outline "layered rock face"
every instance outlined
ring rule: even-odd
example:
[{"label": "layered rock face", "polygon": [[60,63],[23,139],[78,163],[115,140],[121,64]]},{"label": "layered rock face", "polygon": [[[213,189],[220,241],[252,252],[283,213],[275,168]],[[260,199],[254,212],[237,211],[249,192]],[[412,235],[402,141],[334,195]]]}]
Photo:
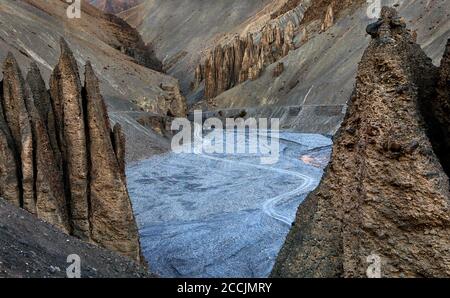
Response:
[{"label": "layered rock face", "polygon": [[141,261],[138,232],[126,186],[125,175],[125,140],[119,124],[111,129],[106,107],[99,90],[99,83],[90,64],[86,64],[85,81],[84,86],[81,85],[77,64],[71,51],[62,39],[60,59],[50,78],[50,90],[48,91],[36,65],[32,65],[25,81],[14,57],[10,54],[5,61],[3,67],[3,79],[0,92],[1,105],[0,116],[0,196],[15,205],[24,209],[65,232],[81,239],[120,253],[131,258],[137,262]]},{"label": "layered rock face", "polygon": [[[448,114],[433,114],[448,107],[448,47],[439,72],[407,30],[404,22],[393,9],[384,7],[380,21],[369,26],[367,30],[373,38],[359,66],[355,89],[342,127],[335,138],[332,160],[320,185],[300,206],[296,220],[279,255],[272,274],[276,277],[365,277],[374,255],[381,260],[381,277],[450,277],[450,200],[449,181],[443,167],[443,154],[433,149],[441,140],[434,138],[435,127],[428,121],[430,116],[437,118],[440,124],[448,121]],[[429,115],[421,112],[423,106],[428,106]],[[439,132],[449,138],[447,127]]]},{"label": "layered rock face", "polygon": [[[204,79],[204,98],[209,99],[213,98],[227,90],[247,80],[255,80],[259,78],[266,67],[287,56],[289,52],[296,49],[308,40],[309,30],[323,32],[327,30],[334,25],[338,14],[348,8],[357,7],[364,1],[360,0],[349,0],[339,1],[331,0],[309,1],[290,0],[285,2],[279,9],[273,12],[270,19],[265,25],[253,32],[248,32],[245,37],[236,36],[230,41],[218,44],[214,49],[209,52],[204,60],[195,70],[195,78],[192,89],[198,88]],[[319,31],[306,25],[317,20],[321,21]]]},{"label": "layered rock face", "polygon": [[262,32],[257,34],[258,42],[255,42],[256,34],[250,33],[244,38],[236,36],[233,41],[224,45],[217,45],[207,56],[203,64],[199,65],[196,69],[194,87],[199,86],[204,79],[205,86],[205,98],[209,99],[215,97],[219,94],[247,80],[255,80],[260,76],[265,67],[277,61],[288,54],[290,50],[295,48],[294,41],[294,37],[296,26],[301,18],[301,10],[294,14],[296,18],[284,24],[277,22],[270,23],[262,29]]},{"label": "layered rock face", "polygon": [[163,66],[161,61],[156,57],[152,44],[146,44],[136,29],[132,27],[126,22],[120,18],[114,15],[107,15],[102,16],[107,20],[109,25],[112,27],[111,30],[119,42],[119,44],[115,44],[111,43],[111,45],[119,50],[126,55],[132,57],[136,63],[162,73],[163,69]]}]

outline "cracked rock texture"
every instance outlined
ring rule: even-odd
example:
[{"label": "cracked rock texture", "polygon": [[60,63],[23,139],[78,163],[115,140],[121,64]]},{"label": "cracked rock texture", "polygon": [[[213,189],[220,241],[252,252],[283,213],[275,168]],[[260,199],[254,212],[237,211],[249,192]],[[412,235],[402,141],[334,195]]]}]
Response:
[{"label": "cracked rock texture", "polygon": [[126,186],[125,173],[125,138],[119,123],[111,130],[107,109],[99,88],[99,82],[90,63],[86,65],[84,87],[81,83],[77,64],[71,51],[65,41],[61,40],[61,57],[51,76],[50,83],[50,91],[46,90],[44,82],[36,65],[32,65],[25,81],[17,63],[12,54],[7,55],[3,68],[3,80],[1,85],[0,142],[1,149],[0,162],[0,195],[15,206],[19,206],[65,232],[83,240],[117,252],[138,262],[142,263],[138,232]]},{"label": "cracked rock texture", "polygon": [[[415,42],[404,21],[394,9],[385,7],[382,11],[382,19],[359,65],[355,88],[342,127],[335,137],[332,158],[320,185],[298,209],[297,218],[278,257],[271,276],[278,277],[365,277],[369,265],[367,258],[374,253],[381,258],[381,273],[383,277],[450,277],[450,202],[449,181],[443,167],[443,151],[432,150],[443,140],[433,138],[436,128],[428,119],[433,115],[441,123],[448,123],[448,114],[432,114],[446,108],[448,104],[448,47],[439,71]],[[424,104],[430,112],[426,114],[420,111]],[[439,130],[448,139],[448,129]]]}]

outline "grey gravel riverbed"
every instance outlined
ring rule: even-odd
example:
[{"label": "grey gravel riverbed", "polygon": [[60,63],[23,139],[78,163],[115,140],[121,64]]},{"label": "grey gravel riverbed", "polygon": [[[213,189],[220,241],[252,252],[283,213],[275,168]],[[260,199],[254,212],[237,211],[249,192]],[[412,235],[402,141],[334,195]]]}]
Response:
[{"label": "grey gravel riverbed", "polygon": [[127,169],[128,186],[139,227],[144,254],[150,264],[152,271],[164,277],[267,277],[272,269],[276,257],[294,220],[297,208],[309,192],[318,185],[331,152],[332,141],[323,135],[281,132],[280,137],[280,157],[278,163],[271,165],[261,165],[259,156],[247,154],[180,154],[170,153],[132,164]]}]

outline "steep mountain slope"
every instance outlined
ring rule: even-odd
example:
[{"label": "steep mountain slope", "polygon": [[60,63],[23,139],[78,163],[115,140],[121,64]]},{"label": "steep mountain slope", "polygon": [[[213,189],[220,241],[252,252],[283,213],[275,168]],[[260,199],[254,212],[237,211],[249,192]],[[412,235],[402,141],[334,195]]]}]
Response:
[{"label": "steep mountain slope", "polygon": [[[296,221],[278,258],[272,275],[278,277],[365,277],[367,272],[384,277],[450,277],[450,189],[448,176],[445,171],[449,145],[444,140],[433,137],[437,129],[430,120],[437,119],[442,123],[448,123],[449,115],[435,112],[448,108],[448,80],[446,86],[441,84],[448,79],[450,40],[440,70],[435,67],[408,31],[404,19],[400,18],[395,10],[385,7],[382,12],[382,21],[370,25],[367,30],[373,38],[363,56],[358,68],[355,88],[341,129],[335,137],[332,158],[320,185],[299,207]],[[444,128],[441,133],[448,140],[448,130]],[[446,148],[435,152],[433,148]]]},{"label": "steep mountain slope", "polygon": [[30,278],[40,278],[49,277],[62,278],[67,277],[66,269],[70,264],[66,261],[69,255],[77,254],[81,260],[81,278],[130,278],[149,277],[148,273],[131,260],[91,244],[86,243],[63,233],[49,224],[37,219],[26,211],[16,208],[0,198],[0,278],[19,278],[23,277]]},{"label": "steep mountain slope", "polygon": [[0,60],[4,59],[8,51],[12,52],[24,70],[35,60],[46,82],[60,54],[58,44],[60,37],[64,37],[72,48],[77,62],[83,66],[90,59],[95,72],[100,79],[101,91],[105,98],[110,111],[112,121],[121,123],[129,141],[127,160],[142,158],[156,152],[161,152],[167,149],[169,142],[140,124],[134,119],[149,112],[153,115],[183,115],[185,111],[184,99],[179,92],[177,80],[153,70],[148,67],[158,68],[150,50],[142,41],[136,31],[118,18],[111,15],[107,16],[86,2],[82,2],[82,14],[80,19],[68,19],[66,14],[67,4],[59,0],[21,0],[17,1],[1,0],[0,13]]},{"label": "steep mountain slope", "polygon": [[187,92],[194,77],[195,66],[199,61],[203,51],[212,45],[216,39],[234,30],[238,25],[242,24],[255,15],[272,0],[253,0],[249,1],[235,0],[216,0],[212,1],[196,0],[149,0],[119,15],[132,26],[138,29],[145,41],[154,44],[156,56],[164,62],[167,72],[179,79],[183,91]]},{"label": "steep mountain slope", "polygon": [[[189,103],[195,107],[209,110],[208,116],[236,116],[244,110],[248,116],[279,117],[284,128],[307,132],[336,133],[345,113],[346,103],[353,89],[356,67],[370,39],[364,33],[365,26],[374,20],[374,3],[362,0],[274,0],[261,3],[257,1],[241,1],[245,8],[241,8],[238,19],[233,18],[236,14],[227,14],[231,7],[239,7],[238,3],[232,3],[224,9],[222,1],[209,1],[201,6],[198,1],[173,0],[169,1],[149,1],[119,15],[139,30],[147,42],[154,41],[157,45],[155,50],[158,57],[163,60],[167,72],[178,78]],[[445,0],[422,1],[384,0],[384,4],[396,5],[419,43],[435,64],[439,63],[446,40],[450,33],[450,2]]]},{"label": "steep mountain slope", "polygon": [[77,64],[71,51],[64,40],[61,40],[61,56],[51,76],[48,91],[36,65],[33,65],[25,80],[14,57],[10,53],[3,64],[3,79],[0,83],[0,134],[0,196],[18,207],[23,208],[37,217],[80,239],[117,252],[138,262],[146,263],[142,260],[138,231],[126,185],[125,168],[125,139],[120,124],[111,127],[105,104],[99,89],[98,81],[90,63],[86,64],[84,85],[81,83]]},{"label": "steep mountain slope", "polygon": [[[221,111],[221,115],[234,115],[239,111],[245,110],[249,116],[269,116],[281,118],[282,126],[306,132],[335,133],[345,113],[346,103],[353,89],[356,68],[369,39],[364,33],[365,26],[372,21],[367,16],[367,5],[353,2],[338,18],[335,14],[333,24],[326,31],[321,30],[327,17],[319,14],[316,18],[308,17],[308,10],[305,15],[305,20],[294,32],[295,48],[288,55],[263,69],[259,78],[247,81],[219,95],[203,107],[215,111]],[[435,64],[439,63],[446,40],[450,34],[450,1],[400,1],[399,11],[406,19],[409,27],[417,38],[418,43],[422,45],[425,51],[433,60]],[[283,63],[284,71],[276,77],[272,73],[279,63]],[[332,1],[320,1],[324,3],[332,3]]]}]

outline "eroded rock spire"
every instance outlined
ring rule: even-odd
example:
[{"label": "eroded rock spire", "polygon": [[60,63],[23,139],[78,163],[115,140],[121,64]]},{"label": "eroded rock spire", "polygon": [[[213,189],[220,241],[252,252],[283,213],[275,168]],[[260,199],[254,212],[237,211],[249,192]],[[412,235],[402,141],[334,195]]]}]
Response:
[{"label": "eroded rock spire", "polygon": [[21,188],[19,176],[19,171],[20,165],[16,163],[17,154],[10,130],[4,116],[3,105],[3,81],[0,81],[0,192],[2,197],[17,207],[21,207]]},{"label": "eroded rock spire", "polygon": [[[112,250],[118,251],[136,260],[140,259],[140,250],[138,232],[130,200],[127,191],[124,170],[115,153],[113,144],[121,143],[121,137],[120,130],[116,129],[116,133],[112,135],[106,107],[100,92],[97,78],[90,63],[87,63],[85,73],[85,101],[88,137],[89,165],[90,172],[89,179],[89,195],[91,210],[90,215],[91,233],[92,241]],[[119,144],[119,151],[123,150]],[[117,142],[113,139],[118,138]]]},{"label": "eroded rock spire", "polygon": [[59,146],[61,150],[66,184],[66,188],[69,198],[69,207],[72,224],[73,234],[81,239],[86,240],[90,239],[89,210],[87,192],[88,174],[87,153],[84,117],[82,106],[81,84],[77,64],[72,52],[65,41],[62,38],[60,43],[61,51],[61,55],[59,61],[54,70],[50,79],[50,89],[57,126],[56,127]]},{"label": "eroded rock spire", "polygon": [[125,170],[125,137],[118,123],[111,129],[106,105],[100,93],[98,80],[90,63],[86,67],[84,88],[81,84],[77,63],[66,42],[61,39],[61,57],[50,78],[50,91],[47,90],[36,64],[32,64],[25,83],[16,61],[10,53],[6,59],[4,65],[4,79],[0,85],[0,195],[17,206],[21,207],[68,233],[81,239],[120,253],[138,262],[143,262],[139,240],[138,231],[126,185]]},{"label": "eroded rock spire", "polygon": [[404,22],[394,9],[384,7],[378,24],[368,27],[373,38],[359,65],[354,92],[342,127],[335,137],[332,158],[320,185],[299,207],[296,220],[278,257],[272,276],[279,277],[366,277],[370,262],[378,258],[381,277],[450,277],[450,199],[449,180],[439,160],[439,154],[433,150],[435,140],[429,138],[429,124],[421,112],[422,103],[428,103],[427,109],[431,110],[430,96],[434,96],[439,75],[436,68],[405,28]]},{"label": "eroded rock spire", "polygon": [[11,133],[13,144],[12,152],[15,152],[17,162],[19,167],[17,172],[21,188],[21,196],[20,201],[24,209],[34,214],[36,213],[36,206],[34,189],[33,146],[31,127],[30,121],[26,106],[26,101],[28,100],[29,94],[25,87],[25,83],[17,62],[11,53],[8,53],[3,65],[3,110],[5,119],[8,124]]},{"label": "eroded rock spire", "polygon": [[[35,91],[32,96],[27,97],[26,104],[31,124],[33,140],[34,162],[34,184],[36,204],[36,212],[37,216],[45,221],[53,224],[65,232],[70,233],[70,225],[65,197],[63,176],[55,150],[52,146],[48,128],[43,117],[52,114],[48,111],[49,107],[44,109],[44,105],[51,103],[44,101],[48,100],[44,93]],[[42,80],[39,72],[33,65],[27,77],[29,82],[36,82],[38,85]],[[40,106],[39,110],[36,106]],[[45,110],[46,114],[42,114]]]}]

